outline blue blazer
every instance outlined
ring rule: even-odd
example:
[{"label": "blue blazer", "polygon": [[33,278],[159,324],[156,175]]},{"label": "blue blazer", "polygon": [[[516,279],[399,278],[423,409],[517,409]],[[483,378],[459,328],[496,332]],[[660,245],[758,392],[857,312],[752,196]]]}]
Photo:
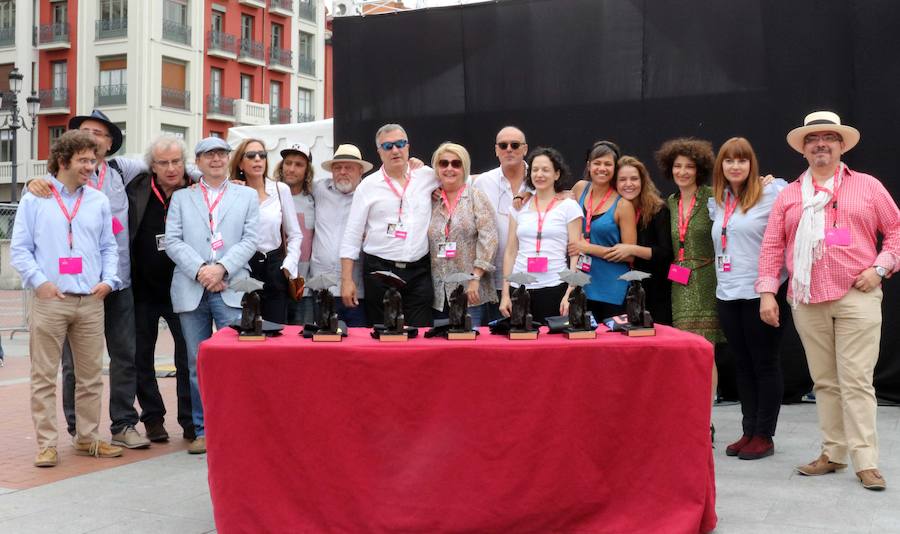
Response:
[{"label": "blue blazer", "polygon": [[[198,270],[211,259],[211,236],[209,222],[209,213],[200,187],[177,190],[173,195],[167,216],[165,242],[167,254],[176,264],[170,291],[173,309],[176,313],[192,311],[198,307],[205,289],[196,279]],[[225,245],[218,252],[216,262],[222,264],[228,272],[226,282],[233,282],[249,276],[248,262],[256,250],[259,204],[257,192],[248,187],[229,183],[218,207],[219,222],[216,231],[221,233]],[[243,294],[226,288],[222,293],[222,299],[228,306],[239,308]]]}]

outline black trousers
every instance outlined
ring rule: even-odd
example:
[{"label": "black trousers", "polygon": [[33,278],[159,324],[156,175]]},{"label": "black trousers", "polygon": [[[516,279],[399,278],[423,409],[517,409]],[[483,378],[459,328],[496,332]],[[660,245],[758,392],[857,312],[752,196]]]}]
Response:
[{"label": "black trousers", "polygon": [[162,421],[166,413],[166,409],[158,387],[155,368],[155,351],[158,334],[158,325],[160,317],[165,320],[174,341],[174,360],[176,371],[177,417],[180,426],[189,434],[193,432],[189,371],[187,351],[178,316],[172,310],[171,302],[159,302],[135,298],[136,349],[135,356],[135,365],[137,372],[137,399],[141,408],[140,420],[144,422],[153,421]]},{"label": "black trousers", "polygon": [[555,286],[529,290],[532,319],[546,325],[546,317],[560,316],[560,304],[568,286],[565,282]]},{"label": "black trousers", "polygon": [[261,312],[263,319],[280,324],[287,324],[288,300],[288,283],[281,269],[285,256],[284,251],[279,247],[265,254],[257,252],[252,256],[249,262],[251,277],[264,283],[263,289],[261,293]]},{"label": "black trousers", "polygon": [[620,304],[613,304],[605,302],[592,300],[587,300],[587,306],[593,315],[598,324],[604,319],[625,313],[624,305]]},{"label": "black trousers", "polygon": [[432,305],[434,294],[431,275],[430,256],[426,255],[413,262],[401,264],[366,254],[363,263],[363,281],[365,293],[365,308],[368,320],[372,324],[383,324],[383,297],[389,287],[372,275],[372,271],[390,271],[404,280],[407,284],[400,290],[406,326],[423,327],[432,326]]},{"label": "black trousers", "polygon": [[[737,385],[740,397],[743,419],[743,433],[748,436],[774,436],[784,389],[782,372],[778,352],[783,327],[774,328],[763,322],[759,316],[760,299],[724,301],[716,299],[720,325],[728,340],[728,345],[735,357]],[[782,326],[787,308],[785,299],[786,285],[777,294]]]}]

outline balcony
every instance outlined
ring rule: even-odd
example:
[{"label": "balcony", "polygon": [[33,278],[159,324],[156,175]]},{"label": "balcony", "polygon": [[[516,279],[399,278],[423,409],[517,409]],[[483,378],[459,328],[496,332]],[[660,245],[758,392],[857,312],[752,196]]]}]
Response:
[{"label": "balcony", "polygon": [[111,19],[101,19],[96,21],[96,40],[100,40],[127,37],[128,19],[126,18],[115,18]]},{"label": "balcony", "polygon": [[70,48],[70,36],[68,23],[53,24],[41,25],[34,28],[33,40],[34,44],[37,48],[42,50],[55,49]]},{"label": "balcony", "polygon": [[39,114],[68,113],[69,103],[68,87],[58,87],[60,88],[44,89],[40,90],[38,94],[40,105]]},{"label": "balcony", "polygon": [[234,100],[235,110],[235,123],[239,125],[268,125],[270,116],[268,104],[261,104],[241,99]]},{"label": "balcony", "polygon": [[289,108],[283,108],[275,106],[270,106],[270,124],[290,124],[292,117],[292,110]]},{"label": "balcony", "polygon": [[0,48],[5,47],[10,47],[15,46],[15,26],[5,26],[0,28]]},{"label": "balcony", "polygon": [[191,30],[190,26],[175,21],[167,20],[163,20],[162,38],[166,40],[182,44],[189,45],[191,40]]},{"label": "balcony", "polygon": [[291,17],[293,14],[293,0],[268,0],[269,10],[271,13],[281,15],[287,17]]},{"label": "balcony", "polygon": [[299,18],[315,23],[316,21],[316,6],[314,0],[300,0],[299,5]]},{"label": "balcony", "polygon": [[299,59],[299,73],[304,74],[310,76],[315,76],[316,71],[315,60],[314,58],[301,56]]},{"label": "balcony", "polygon": [[292,73],[292,51],[278,48],[269,48],[269,67],[274,70],[288,73]]},{"label": "balcony", "polygon": [[262,43],[251,39],[239,39],[238,61],[259,66],[265,66],[264,51],[264,47]]},{"label": "balcony", "polygon": [[235,120],[235,99],[218,95],[207,95],[206,102],[206,118],[212,120],[217,120],[231,122]]},{"label": "balcony", "polygon": [[176,109],[188,111],[190,110],[190,92],[188,91],[171,88],[163,87],[161,89],[161,106]]},{"label": "balcony", "polygon": [[238,3],[246,5],[253,7],[261,8],[265,8],[266,6],[265,0],[238,0]]},{"label": "balcony", "polygon": [[104,106],[125,105],[127,101],[127,84],[111,84],[109,85],[101,85],[95,87],[95,106],[98,107]]},{"label": "balcony", "polygon": [[297,122],[299,123],[310,122],[315,121],[315,115],[311,113],[306,113],[298,112],[297,118]]},{"label": "balcony", "polygon": [[234,35],[217,31],[210,31],[207,35],[207,54],[220,57],[227,59],[236,59],[238,51],[238,38]]}]

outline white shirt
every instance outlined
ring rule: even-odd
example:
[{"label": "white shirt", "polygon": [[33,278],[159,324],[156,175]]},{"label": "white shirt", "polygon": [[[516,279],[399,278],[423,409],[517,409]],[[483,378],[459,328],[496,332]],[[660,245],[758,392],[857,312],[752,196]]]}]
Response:
[{"label": "white shirt", "polygon": [[[548,258],[548,267],[545,273],[529,273],[538,279],[536,283],[526,285],[530,289],[552,287],[562,283],[559,277],[561,271],[569,268],[569,257],[567,253],[568,235],[568,223],[584,216],[579,204],[570,198],[557,203],[544,215],[540,255]],[[521,211],[514,211],[508,217],[516,221],[517,227],[518,250],[512,273],[527,273],[527,258],[536,256],[536,241],[538,217],[537,212],[533,209],[535,196]],[[511,284],[513,288],[519,284]]]},{"label": "white shirt", "polygon": [[485,194],[495,211],[498,235],[498,248],[495,258],[495,266],[494,277],[495,287],[502,288],[504,252],[508,241],[509,225],[509,215],[512,211],[513,197],[527,191],[524,178],[518,192],[514,193],[507,178],[502,174],[502,166],[482,174],[474,181],[474,187]]},{"label": "white shirt", "polygon": [[[315,202],[312,194],[306,194],[301,193],[293,195],[294,206],[297,217],[298,223],[302,236],[298,266],[298,275],[307,278],[309,274],[310,259],[315,223]],[[312,295],[310,289],[305,286],[303,295],[306,296]]]},{"label": "white shirt", "polygon": [[[386,176],[380,169],[365,177],[356,189],[340,250],[340,258],[358,259],[361,243],[364,253],[388,260],[399,262],[413,262],[429,254],[428,230],[432,207],[431,193],[440,185],[432,168],[422,167],[412,172],[406,191],[394,180]],[[397,223],[401,205],[399,196],[403,195],[401,224],[407,233],[405,238],[388,236],[388,225]],[[391,180],[396,193],[385,181]]]},{"label": "white shirt", "polygon": [[[315,201],[315,222],[310,269],[310,277],[333,272],[337,281],[337,286],[330,289],[335,296],[340,296],[341,267],[339,250],[355,193],[342,193],[334,187],[333,178],[315,179],[312,188]],[[364,290],[362,280],[362,262],[356,261],[353,267],[352,278],[357,288],[357,298],[364,298]]]},{"label": "white shirt", "polygon": [[298,274],[298,267],[302,238],[289,186],[283,183],[278,183],[267,178],[265,182],[265,190],[267,197],[260,202],[258,230],[257,251],[267,253],[280,247],[282,242],[281,235],[282,224],[288,239],[285,258],[281,267],[290,271],[292,278],[296,278]]}]

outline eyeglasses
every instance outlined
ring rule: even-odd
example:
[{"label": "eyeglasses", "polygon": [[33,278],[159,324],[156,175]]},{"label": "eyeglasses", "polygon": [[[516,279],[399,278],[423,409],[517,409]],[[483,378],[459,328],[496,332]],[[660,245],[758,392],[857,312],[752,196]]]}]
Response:
[{"label": "eyeglasses", "polygon": [[183,165],[183,159],[174,159],[172,160],[154,160],[153,162],[154,164],[163,168],[167,168],[171,166],[176,167]]},{"label": "eyeglasses", "polygon": [[405,148],[409,143],[407,139],[401,139],[396,141],[390,142],[383,142],[378,145],[382,150],[386,151],[390,151],[395,147],[399,149]]},{"label": "eyeglasses", "polygon": [[96,136],[101,137],[108,137],[106,138],[112,137],[106,132],[102,131],[98,129],[86,128],[81,128],[78,130],[85,132],[90,133]]},{"label": "eyeglasses", "polygon": [[229,156],[229,152],[223,149],[215,149],[203,153],[200,155],[209,159],[220,158],[226,158]]},{"label": "eyeglasses", "polygon": [[507,148],[511,148],[513,150],[517,150],[526,143],[514,142],[499,142],[495,145],[502,150],[507,150]]},{"label": "eyeglasses", "polygon": [[264,160],[267,159],[267,151],[248,151],[243,154],[243,158],[249,160],[256,159],[257,157]]},{"label": "eyeglasses", "polygon": [[461,169],[463,165],[461,160],[455,159],[457,160],[450,160],[442,159],[438,161],[438,167],[443,169],[448,167],[452,167],[454,169]]},{"label": "eyeglasses", "polygon": [[834,133],[827,133],[823,134],[815,134],[807,135],[804,139],[804,143],[807,144],[818,143],[819,141],[823,141],[827,143],[831,143],[835,142],[842,141],[842,137],[838,134]]}]

